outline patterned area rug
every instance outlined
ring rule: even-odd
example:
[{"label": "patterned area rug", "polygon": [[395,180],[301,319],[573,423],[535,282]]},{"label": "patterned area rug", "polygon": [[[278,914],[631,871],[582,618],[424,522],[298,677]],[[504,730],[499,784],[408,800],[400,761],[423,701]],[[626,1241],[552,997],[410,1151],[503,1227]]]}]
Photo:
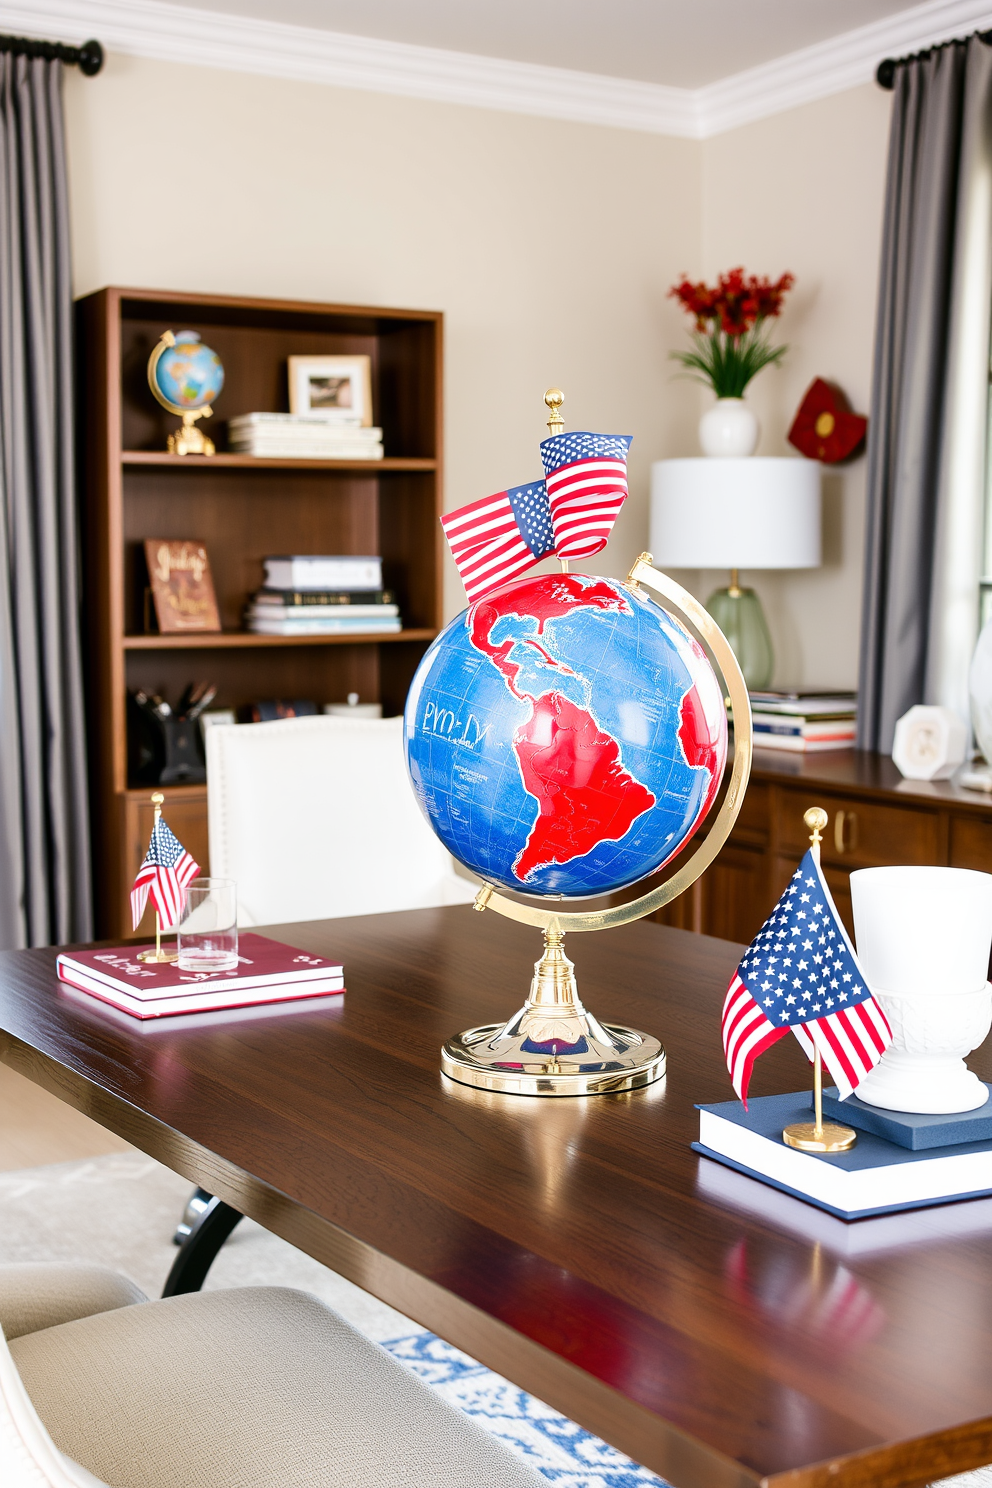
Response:
[{"label": "patterned area rug", "polygon": [[383,1344],[397,1359],[431,1385],[449,1404],[458,1407],[495,1435],[558,1488],[643,1488],[664,1482],[555,1411],[432,1334],[424,1333],[388,1341]]}]

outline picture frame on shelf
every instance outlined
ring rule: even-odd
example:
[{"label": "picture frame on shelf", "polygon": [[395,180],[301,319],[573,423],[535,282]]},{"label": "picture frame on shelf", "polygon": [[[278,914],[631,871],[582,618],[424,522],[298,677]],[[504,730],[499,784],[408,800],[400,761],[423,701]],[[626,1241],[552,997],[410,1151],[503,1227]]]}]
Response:
[{"label": "picture frame on shelf", "polygon": [[290,412],[295,415],[317,415],[324,418],[370,427],[373,422],[371,386],[371,358],[367,355],[292,356],[288,357],[288,375]]}]

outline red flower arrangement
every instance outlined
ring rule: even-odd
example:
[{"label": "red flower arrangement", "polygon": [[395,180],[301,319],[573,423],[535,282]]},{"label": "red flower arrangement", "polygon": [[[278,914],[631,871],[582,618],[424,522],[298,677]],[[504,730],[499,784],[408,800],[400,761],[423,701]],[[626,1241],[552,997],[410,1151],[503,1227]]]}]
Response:
[{"label": "red flower arrangement", "polygon": [[779,316],[785,296],[794,285],[794,275],[786,272],[774,284],[766,277],[747,275],[741,266],[721,275],[714,287],[690,281],[686,276],[668,291],[696,321],[692,337],[695,349],[690,352],[673,352],[671,356],[713,388],[718,398],[741,397],[749,381],[766,365],[779,362],[788,348],[769,345],[764,322]]}]

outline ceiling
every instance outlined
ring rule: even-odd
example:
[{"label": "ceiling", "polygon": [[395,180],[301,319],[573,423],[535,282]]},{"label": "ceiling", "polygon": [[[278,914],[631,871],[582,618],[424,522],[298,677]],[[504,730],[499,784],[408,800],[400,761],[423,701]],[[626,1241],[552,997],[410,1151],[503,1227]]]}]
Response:
[{"label": "ceiling", "polygon": [[309,0],[307,0],[177,0],[185,7],[375,38],[678,87],[694,89],[844,33],[919,7],[919,0]]}]

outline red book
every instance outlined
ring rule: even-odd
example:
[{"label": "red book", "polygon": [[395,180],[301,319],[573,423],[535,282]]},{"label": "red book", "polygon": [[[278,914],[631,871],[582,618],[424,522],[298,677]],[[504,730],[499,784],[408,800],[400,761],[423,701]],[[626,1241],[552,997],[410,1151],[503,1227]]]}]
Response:
[{"label": "red book", "polygon": [[317,997],[344,993],[342,965],[250,932],[239,935],[239,964],[236,971],[213,973],[182,972],[176,963],[158,964],[139,961],[140,945],[59,954],[57,961],[58,977],[73,987],[141,1019]]}]

